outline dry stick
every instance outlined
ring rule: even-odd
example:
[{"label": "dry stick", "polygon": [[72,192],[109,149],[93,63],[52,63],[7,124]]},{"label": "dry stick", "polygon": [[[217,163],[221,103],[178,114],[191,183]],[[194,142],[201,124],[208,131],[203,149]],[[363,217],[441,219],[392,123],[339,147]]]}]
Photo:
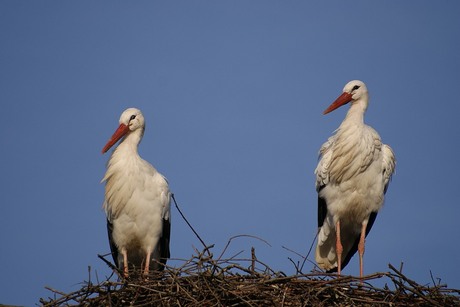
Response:
[{"label": "dry stick", "polygon": [[447,285],[441,285],[441,279],[439,278],[437,278],[438,282],[436,284],[435,279],[431,270],[430,271],[430,276],[434,286],[437,287],[447,287]]},{"label": "dry stick", "polygon": [[104,262],[111,268],[113,272],[115,272],[120,279],[125,279],[124,274],[120,274],[120,273],[117,267],[115,266],[109,261],[105,259],[105,256],[109,254],[103,255],[98,254],[97,256]]},{"label": "dry stick", "polygon": [[254,274],[255,270],[255,260],[256,262],[255,248],[253,247],[251,247],[251,269]]},{"label": "dry stick", "polygon": [[222,257],[226,251],[230,244],[232,240],[241,237],[248,237],[257,239],[263,242],[269,246],[271,247],[271,245],[265,240],[256,236],[244,234],[240,235],[237,235],[230,238],[227,243],[221,254],[218,258],[217,261],[219,261]]},{"label": "dry stick", "polygon": [[[216,302],[219,302],[220,300],[218,293],[217,295],[215,289],[218,287],[222,289],[222,287],[218,281],[219,280],[213,279],[214,283],[218,283],[219,284],[210,285],[208,280],[205,277],[202,281],[204,285],[209,291],[208,295],[209,294],[211,294],[214,298]],[[198,289],[201,287],[197,287]],[[224,289],[223,289],[224,291],[226,290]]]},{"label": "dry stick", "polygon": [[62,297],[54,301],[56,302],[54,303],[58,302],[60,303],[53,305],[51,303],[47,304],[44,304],[44,306],[58,306],[65,302],[71,301],[72,300],[78,302],[77,299],[82,295],[82,291],[80,290],[66,294],[62,292],[46,286],[45,289],[49,290],[55,293],[62,295]]},{"label": "dry stick", "polygon": [[[302,273],[299,268],[300,262],[295,263],[293,259],[290,257],[288,257],[288,259],[293,265],[296,271],[296,275]],[[302,259],[303,259],[307,258],[305,257],[299,253],[288,248],[284,246],[282,246],[282,248],[292,253],[293,253]]]},{"label": "dry stick", "polygon": [[441,306],[434,301],[426,297],[423,292],[423,289],[420,289],[420,285],[419,285],[415,282],[409,279],[400,272],[393,266],[389,264],[390,269],[394,271],[401,278],[406,282],[412,287],[412,289],[407,287],[406,288],[413,293],[416,294],[424,300],[425,300],[434,306],[435,305]]},{"label": "dry stick", "polygon": [[181,286],[179,278],[177,275],[173,275],[175,276],[171,276],[173,280],[174,280],[176,284],[177,290],[178,293],[182,293],[186,295],[193,303],[193,301],[197,302],[197,300],[182,286]]},{"label": "dry stick", "polygon": [[[307,254],[304,258],[304,259],[300,268],[300,273],[302,273],[303,268],[313,248],[315,242],[318,236],[320,229],[319,227],[312,242],[309,249]],[[319,267],[315,264],[315,266]]]},{"label": "dry stick", "polygon": [[190,228],[196,236],[203,246],[207,252],[210,257],[211,257],[211,254],[207,246],[189,222],[180,209],[176,201],[174,194],[172,192],[171,196],[174,202],[176,208],[186,223]]},{"label": "dry stick", "polygon": [[55,293],[59,294],[63,296],[67,296],[72,294],[74,293],[67,294],[58,290],[52,288],[48,286],[45,286],[44,288],[54,293]]},{"label": "dry stick", "polygon": [[91,266],[88,266],[88,283],[87,281],[86,289],[82,296],[78,298],[77,299],[76,301],[80,303],[82,301],[86,300],[90,294],[91,292],[91,288],[93,288],[93,286],[91,282]]}]

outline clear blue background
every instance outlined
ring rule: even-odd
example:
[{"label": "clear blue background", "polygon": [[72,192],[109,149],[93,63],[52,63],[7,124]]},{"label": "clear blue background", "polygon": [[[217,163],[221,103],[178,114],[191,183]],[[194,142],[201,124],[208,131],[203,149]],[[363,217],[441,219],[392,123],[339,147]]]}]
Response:
[{"label": "clear blue background", "polygon": [[[398,162],[385,204],[367,240],[365,274],[388,270],[388,262],[398,267],[404,261],[403,273],[422,284],[432,283],[430,273],[452,288],[460,288],[459,174],[460,2],[456,1],[140,1],[0,1],[0,93],[2,136],[0,143],[0,249],[0,303],[34,305],[41,298],[52,294],[43,287],[49,286],[65,292],[76,290],[88,276],[88,265],[101,281],[112,272],[96,256],[109,252],[104,214],[101,208],[104,195],[102,180],[108,155],[101,155],[101,149],[117,127],[120,114],[128,106],[142,109],[148,125],[139,153],[169,179],[170,185],[185,214],[207,244],[215,244],[214,254],[218,256],[231,236],[247,233],[267,240],[271,247],[253,238],[234,239],[226,256],[242,251],[241,257],[249,258],[251,246],[255,246],[258,258],[274,269],[290,274],[296,272],[288,257],[298,262],[301,258],[281,246],[305,255],[316,233],[317,198],[313,177],[319,148],[343,120],[348,106],[323,117],[322,112],[341,92],[344,84],[356,78],[365,81],[372,96],[366,119],[394,149]],[[188,259],[201,245],[173,207],[171,249],[173,258]],[[343,273],[358,275],[357,257],[353,259]],[[314,267],[308,262],[306,272]]]}]

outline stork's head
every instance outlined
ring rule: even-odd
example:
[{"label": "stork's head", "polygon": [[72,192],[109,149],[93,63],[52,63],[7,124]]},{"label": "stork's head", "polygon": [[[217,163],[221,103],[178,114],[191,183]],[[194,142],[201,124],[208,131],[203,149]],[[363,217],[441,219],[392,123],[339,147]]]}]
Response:
[{"label": "stork's head", "polygon": [[144,129],[145,121],[142,113],[139,109],[135,108],[127,108],[121,115],[119,120],[119,124],[122,125],[122,124],[128,126],[128,127],[130,131],[134,131],[137,129]]},{"label": "stork's head", "polygon": [[123,137],[135,131],[139,130],[142,137],[145,127],[145,121],[142,113],[139,109],[133,108],[128,108],[121,114],[119,122],[119,126],[118,128],[104,147],[102,153],[106,152],[116,143]]},{"label": "stork's head", "polygon": [[365,104],[363,108],[367,108],[368,98],[368,93],[366,85],[362,81],[354,80],[347,83],[344,88],[342,93],[322,114],[326,114],[350,102],[353,104],[358,101],[362,101]]}]

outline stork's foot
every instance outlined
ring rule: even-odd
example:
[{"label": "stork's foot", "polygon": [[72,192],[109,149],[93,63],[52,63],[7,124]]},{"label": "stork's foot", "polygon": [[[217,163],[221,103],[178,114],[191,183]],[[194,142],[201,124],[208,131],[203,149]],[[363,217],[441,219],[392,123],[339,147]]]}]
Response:
[{"label": "stork's foot", "polygon": [[126,248],[123,248],[121,251],[123,258],[123,269],[124,277],[127,278],[129,277],[128,266],[128,259],[127,252]]},{"label": "stork's foot", "polygon": [[342,255],[343,251],[343,247],[341,243],[340,225],[340,221],[337,221],[336,226],[336,245],[337,263],[337,273],[339,277],[341,274]]},{"label": "stork's foot", "polygon": [[360,269],[360,278],[364,277],[363,276],[363,257],[365,249],[365,238],[366,234],[367,222],[363,222],[360,236],[360,240],[358,246],[359,261]]},{"label": "stork's foot", "polygon": [[149,252],[151,251],[147,252],[146,256],[144,269],[143,273],[144,279],[146,279],[147,281],[149,274],[149,267],[151,259],[151,252]]}]

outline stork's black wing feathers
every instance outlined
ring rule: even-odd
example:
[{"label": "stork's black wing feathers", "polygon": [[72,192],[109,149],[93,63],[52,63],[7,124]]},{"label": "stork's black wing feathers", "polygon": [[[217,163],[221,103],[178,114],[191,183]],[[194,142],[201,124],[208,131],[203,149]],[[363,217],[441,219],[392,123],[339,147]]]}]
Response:
[{"label": "stork's black wing feathers", "polygon": [[161,236],[159,241],[160,259],[161,266],[159,269],[160,271],[163,270],[167,260],[170,256],[170,247],[169,249],[170,241],[170,234],[171,224],[169,219],[163,219],[163,231],[162,236]]},{"label": "stork's black wing feathers", "polygon": [[[322,227],[327,215],[327,207],[326,200],[323,198],[318,196],[318,215],[317,214],[318,220],[318,228]],[[319,195],[319,192],[326,186],[324,185],[320,187],[318,191],[318,195]]]},{"label": "stork's black wing feathers", "polygon": [[[359,234],[356,238],[354,243],[348,254],[343,258],[341,267],[343,270],[357,251],[360,238]],[[377,216],[377,212],[372,212],[370,215],[366,229],[366,238],[374,223]],[[332,269],[327,271],[327,273],[330,273],[337,272],[338,267],[336,267]]]},{"label": "stork's black wing feathers", "polygon": [[111,223],[107,218],[107,226],[108,236],[111,252],[116,267],[120,269],[118,261],[118,249],[113,239],[113,234],[112,236],[113,230],[113,223]]}]

